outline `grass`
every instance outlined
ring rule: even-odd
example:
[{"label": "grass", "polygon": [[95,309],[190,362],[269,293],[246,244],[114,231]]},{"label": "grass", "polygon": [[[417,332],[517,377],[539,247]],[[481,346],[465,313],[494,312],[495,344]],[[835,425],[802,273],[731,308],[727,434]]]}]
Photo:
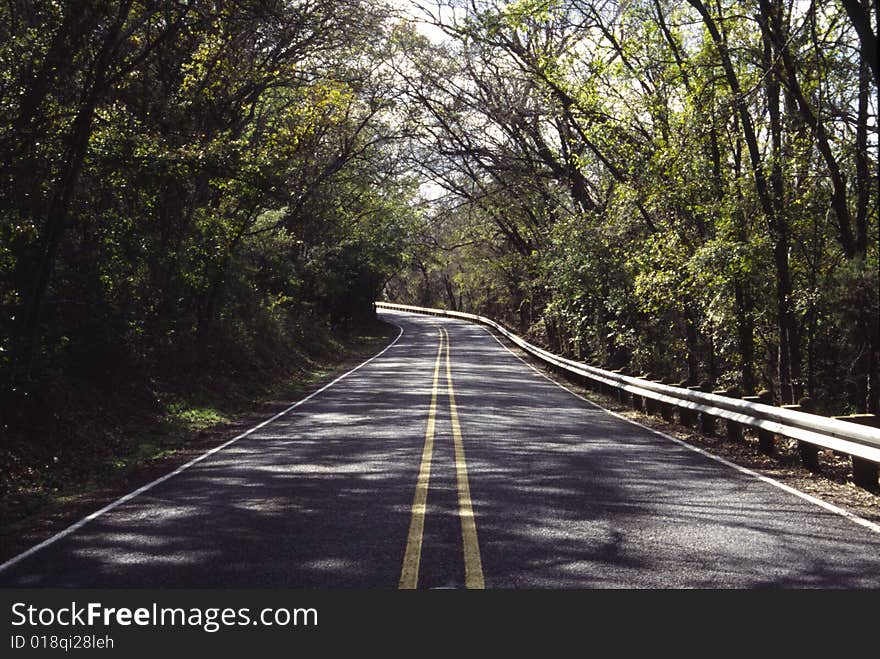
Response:
[{"label": "grass", "polygon": [[[99,507],[173,469],[173,468],[271,415],[380,350],[397,333],[392,327],[378,322],[348,336],[328,343],[314,352],[285,360],[286,368],[203,373],[201,377],[183,376],[145,383],[124,383],[106,388],[106,396],[84,391],[70,410],[37,423],[28,436],[17,436],[0,449],[0,563]],[[39,441],[44,431],[53,441]]]},{"label": "grass", "polygon": [[210,405],[202,405],[185,401],[178,401],[169,406],[168,415],[171,421],[186,427],[191,430],[202,430],[218,424],[231,422],[231,419],[222,410]]}]

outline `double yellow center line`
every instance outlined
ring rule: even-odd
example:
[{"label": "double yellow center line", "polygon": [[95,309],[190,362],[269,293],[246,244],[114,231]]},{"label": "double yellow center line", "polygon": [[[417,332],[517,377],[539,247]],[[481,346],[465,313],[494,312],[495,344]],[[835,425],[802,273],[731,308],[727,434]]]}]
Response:
[{"label": "double yellow center line", "polygon": [[448,332],[442,328],[435,363],[431,399],[422,457],[413,504],[407,544],[399,584],[399,589],[413,589],[417,587],[432,460],[436,422],[437,402],[443,353],[446,347],[445,371],[453,438],[459,509],[464,553],[465,577],[465,586],[470,589],[481,589],[485,587],[469,484],[463,443],[455,397],[451,370],[450,341]]}]

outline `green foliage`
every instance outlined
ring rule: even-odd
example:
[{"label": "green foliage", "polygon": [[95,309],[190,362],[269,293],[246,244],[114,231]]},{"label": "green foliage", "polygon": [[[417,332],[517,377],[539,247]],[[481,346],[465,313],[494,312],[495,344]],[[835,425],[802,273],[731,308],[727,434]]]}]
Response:
[{"label": "green foliage", "polygon": [[[705,379],[755,390],[766,386],[788,401],[808,391],[832,411],[880,409],[880,348],[877,279],[878,238],[876,80],[858,54],[858,36],[839,2],[789,5],[772,0],[742,9],[741,3],[662,0],[655,2],[491,0],[453,21],[458,40],[409,55],[420,77],[411,84],[416,124],[426,127],[420,152],[425,172],[449,193],[427,213],[408,267],[386,290],[390,296],[425,304],[460,305],[505,320],[555,349],[593,362],[697,382]],[[446,62],[441,79],[435,72],[440,58]]]},{"label": "green foliage", "polygon": [[304,3],[166,2],[57,3],[40,0],[16,0],[0,7],[0,369],[0,412],[12,422],[29,417],[29,402],[80,379],[97,380],[130,370],[140,374],[186,372],[222,361],[233,370],[273,363],[284,353],[331,330],[346,329],[373,316],[372,301],[399,261],[411,187],[398,153],[388,146],[398,133],[384,71],[392,55],[384,6],[353,0]]},{"label": "green foliage", "polygon": [[[687,0],[596,2],[589,0],[489,0],[439,13],[450,39],[435,44],[390,19],[389,8],[359,0],[300,2],[59,2],[15,0],[0,7],[0,365],[4,409],[17,411],[62,381],[127,369],[187,369],[222,358],[234,368],[264,362],[316,332],[349,327],[371,312],[376,295],[487,313],[570,355],[675,378],[768,387],[790,400],[798,390],[812,392],[834,410],[877,408],[880,391],[877,280],[878,238],[876,81],[860,59],[857,35],[840,3],[742,3]],[[415,203],[423,180],[445,194]]]}]

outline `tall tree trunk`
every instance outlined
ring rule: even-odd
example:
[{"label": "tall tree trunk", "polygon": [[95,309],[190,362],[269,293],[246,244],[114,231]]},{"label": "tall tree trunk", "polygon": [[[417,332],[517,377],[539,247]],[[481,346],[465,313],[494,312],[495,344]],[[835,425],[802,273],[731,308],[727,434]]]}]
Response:
[{"label": "tall tree trunk", "polygon": [[741,363],[740,368],[740,382],[743,392],[754,392],[756,388],[756,381],[754,371],[754,328],[752,318],[752,303],[746,287],[741,281],[737,280],[734,285],[737,321],[737,333]]},{"label": "tall tree trunk", "polygon": [[[854,28],[858,34],[862,50],[865,54],[865,60],[871,68],[876,85],[880,88],[880,70],[878,70],[878,34],[871,28],[870,2],[864,3],[860,0],[840,0],[846,11]],[[880,30],[880,5],[874,0],[875,20]]]},{"label": "tall tree trunk", "polygon": [[[855,255],[861,267],[870,267],[867,261],[870,197],[877,192],[872,189],[869,162],[868,141],[869,101],[871,74],[869,68],[869,51],[862,45],[859,71],[858,106],[856,137],[856,170]],[[860,307],[860,325],[864,328],[861,337],[856,337],[857,344],[863,342],[867,346],[859,358],[856,370],[864,374],[864,396],[857,404],[858,410],[873,413],[880,413],[880,322],[877,317],[876,300]]]},{"label": "tall tree trunk", "polygon": [[868,145],[869,99],[870,87],[870,76],[866,52],[862,49],[859,70],[859,82],[856,136],[856,181],[857,195],[855,221],[856,231],[855,255],[862,258],[867,254],[868,234],[868,213],[871,194]]},{"label": "tall tree trunk", "polygon": [[[851,259],[855,254],[855,244],[852,231],[852,219],[847,200],[846,183],[837,160],[831,147],[830,139],[822,117],[814,111],[805,95],[798,79],[796,64],[789,48],[787,33],[781,21],[782,8],[776,3],[771,4],[770,0],[760,0],[762,13],[768,12],[762,26],[766,36],[772,43],[772,55],[775,62],[782,61],[788,91],[802,120],[812,131],[816,140],[816,145],[825,163],[832,185],[831,205],[837,219],[838,239],[846,257]],[[768,79],[780,72],[777,63],[773,68],[773,74],[768,74]]]},{"label": "tall tree trunk", "polygon": [[768,183],[754,126],[726,41],[722,36],[715,21],[701,0],[687,0],[700,15],[717,49],[724,73],[730,87],[748,150],[755,187],[774,245],[773,249],[777,289],[777,322],[779,341],[778,375],[783,399],[789,402],[794,402],[793,372],[799,371],[800,361],[798,328],[792,307],[792,289],[789,258],[789,236],[788,226],[783,214],[779,213]]},{"label": "tall tree trunk", "polygon": [[422,276],[422,289],[420,297],[420,305],[427,307],[431,306],[431,301],[430,280],[427,268],[425,264],[420,261],[416,263]]},{"label": "tall tree trunk", "polygon": [[[754,324],[753,315],[754,303],[750,291],[748,274],[737,272],[734,276],[734,291],[737,314],[737,327],[738,345],[741,361],[740,372],[742,389],[746,392],[755,392],[758,384],[754,369],[755,364],[754,345]],[[736,224],[737,237],[742,244],[747,244],[749,231],[748,220],[740,183],[742,174],[742,139],[737,136],[733,151],[733,165],[736,184],[736,198],[739,220]]]},{"label": "tall tree trunk", "polygon": [[791,279],[789,259],[790,235],[788,219],[786,215],[786,199],[785,176],[782,164],[785,160],[783,128],[780,105],[781,97],[778,44],[773,37],[782,34],[782,9],[778,3],[771,4],[770,0],[760,0],[761,15],[760,20],[764,45],[763,56],[765,88],[770,124],[771,141],[770,188],[775,220],[774,260],[777,272],[777,309],[780,334],[778,361],[778,371],[781,394],[784,402],[795,403],[798,397],[797,383],[801,374],[800,328],[792,304],[793,287]]},{"label": "tall tree trunk", "polygon": [[444,272],[443,281],[445,290],[450,307],[451,311],[456,311],[456,300],[453,285],[450,278],[449,279],[448,273]]},{"label": "tall tree trunk", "polygon": [[687,381],[692,384],[697,384],[700,380],[699,336],[697,328],[697,324],[692,311],[690,307],[685,310],[685,338],[687,350]]}]

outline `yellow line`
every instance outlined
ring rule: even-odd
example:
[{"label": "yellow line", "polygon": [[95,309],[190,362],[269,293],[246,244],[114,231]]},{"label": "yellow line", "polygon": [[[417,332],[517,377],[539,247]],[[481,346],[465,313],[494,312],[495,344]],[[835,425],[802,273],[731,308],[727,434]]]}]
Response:
[{"label": "yellow line", "polygon": [[461,520],[465,570],[465,586],[470,589],[484,589],[485,585],[470,491],[464,450],[451,373],[450,340],[447,331],[443,328],[443,333],[446,338],[446,371],[456,467],[458,489],[459,513]]},{"label": "yellow line", "polygon": [[407,544],[399,584],[399,589],[413,589],[417,588],[427,498],[431,467],[436,414],[436,407],[441,359],[443,348],[443,335],[441,332],[435,365],[431,400],[421,463],[413,504]]}]

